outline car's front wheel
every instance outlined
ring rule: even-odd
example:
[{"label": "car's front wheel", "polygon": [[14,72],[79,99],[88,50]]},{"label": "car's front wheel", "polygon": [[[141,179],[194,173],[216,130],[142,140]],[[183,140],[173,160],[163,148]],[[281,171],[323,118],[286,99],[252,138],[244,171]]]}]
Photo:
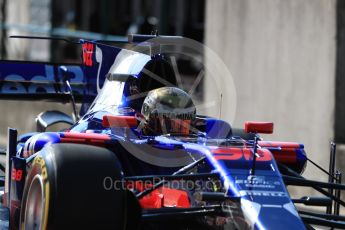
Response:
[{"label": "car's front wheel", "polygon": [[75,144],[57,144],[45,147],[38,154],[32,162],[31,166],[26,179],[21,208],[20,219],[20,229],[121,229],[125,229],[127,214],[126,207],[128,192],[118,186],[110,187],[109,183],[113,184],[117,181],[122,181],[122,174],[121,167],[117,158],[114,153],[104,148]]}]

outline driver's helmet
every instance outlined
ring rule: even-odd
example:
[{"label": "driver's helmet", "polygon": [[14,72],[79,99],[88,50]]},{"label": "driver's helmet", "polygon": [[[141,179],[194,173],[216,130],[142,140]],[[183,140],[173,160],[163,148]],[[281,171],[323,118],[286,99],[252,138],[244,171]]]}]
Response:
[{"label": "driver's helmet", "polygon": [[186,135],[190,134],[191,130],[191,125],[196,115],[196,109],[194,104],[189,94],[178,88],[174,87],[163,87],[150,91],[146,97],[143,103],[141,112],[143,116],[144,120],[143,130],[144,134],[148,135],[171,134],[179,134]]}]

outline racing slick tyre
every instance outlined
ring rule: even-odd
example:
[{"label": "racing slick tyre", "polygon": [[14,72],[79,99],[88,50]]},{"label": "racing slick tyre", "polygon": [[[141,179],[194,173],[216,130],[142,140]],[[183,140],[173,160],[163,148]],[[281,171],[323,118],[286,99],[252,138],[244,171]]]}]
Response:
[{"label": "racing slick tyre", "polygon": [[106,179],[108,183],[122,180],[122,175],[121,166],[115,154],[107,149],[93,146],[77,144],[56,144],[44,147],[33,160],[27,176],[23,194],[20,216],[20,229],[32,230],[33,229],[126,229],[127,208],[128,191],[122,188],[115,188],[105,184]]}]

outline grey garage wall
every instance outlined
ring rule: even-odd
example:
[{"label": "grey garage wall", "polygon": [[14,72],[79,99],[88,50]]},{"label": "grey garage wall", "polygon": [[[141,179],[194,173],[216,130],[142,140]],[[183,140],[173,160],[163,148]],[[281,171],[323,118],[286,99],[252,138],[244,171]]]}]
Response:
[{"label": "grey garage wall", "polygon": [[[241,126],[245,120],[254,120],[275,121],[275,133],[271,136],[265,136],[265,139],[296,141],[303,143],[309,156],[326,168],[328,167],[329,142],[333,139],[335,80],[336,19],[335,14],[336,0],[331,0],[217,0],[208,0],[206,10],[206,45],[213,50],[223,59],[233,76],[237,94],[237,104],[234,122],[234,126]],[[320,174],[314,172],[313,168],[310,164],[305,174],[315,179],[320,179]],[[227,98],[223,98],[223,111],[227,110],[226,102]],[[206,84],[206,93],[209,88]],[[222,118],[230,120],[229,117]]]}]

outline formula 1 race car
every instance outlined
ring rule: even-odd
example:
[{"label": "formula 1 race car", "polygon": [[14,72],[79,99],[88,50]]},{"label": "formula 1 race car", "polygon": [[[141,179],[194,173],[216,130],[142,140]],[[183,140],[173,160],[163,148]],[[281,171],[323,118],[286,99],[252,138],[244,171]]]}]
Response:
[{"label": "formula 1 race car", "polygon": [[[75,122],[70,116],[58,111],[47,111],[37,115],[37,132],[18,136],[15,129],[9,128],[7,151],[2,153],[6,156],[6,165],[0,167],[6,173],[1,181],[3,185],[2,204],[0,211],[0,229],[202,229],[313,229],[314,225],[345,228],[345,217],[339,215],[339,207],[345,204],[340,198],[340,190],[345,189],[341,182],[341,174],[335,173],[334,164],[335,145],[332,145],[330,169],[328,182],[310,181],[301,176],[308,160],[303,145],[298,143],[263,141],[259,134],[273,132],[273,122],[246,122],[243,129],[235,129],[226,121],[198,114],[194,103],[189,94],[178,88],[172,67],[161,52],[161,46],[183,38],[178,37],[147,35],[130,35],[128,43],[148,46],[157,53],[146,54],[113,46],[103,41],[70,41],[82,47],[83,65],[61,65],[31,62],[0,61],[0,98],[5,99],[48,100],[73,103],[75,117],[82,116]],[[306,196],[298,199],[289,196],[287,185],[312,187],[323,195],[319,197]],[[297,209],[294,204],[320,206],[327,209],[325,214]],[[46,128],[60,121],[71,125],[69,129],[59,132],[46,132]],[[83,103],[79,114],[74,104],[78,102]]]}]

